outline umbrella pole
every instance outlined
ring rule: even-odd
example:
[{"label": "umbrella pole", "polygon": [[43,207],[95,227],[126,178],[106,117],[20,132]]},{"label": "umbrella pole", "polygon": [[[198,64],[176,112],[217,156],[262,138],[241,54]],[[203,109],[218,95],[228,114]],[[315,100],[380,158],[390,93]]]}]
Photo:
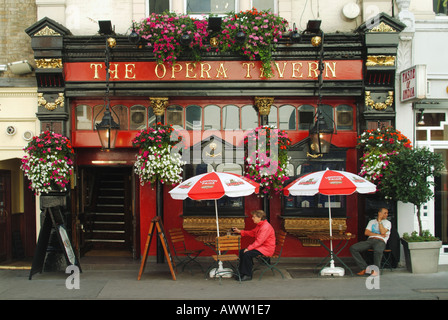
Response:
[{"label": "umbrella pole", "polygon": [[330,265],[331,263],[331,268],[334,268],[333,252],[332,235],[332,223],[331,206],[330,195],[328,195],[329,214],[329,222],[330,240],[330,244],[331,258]]}]

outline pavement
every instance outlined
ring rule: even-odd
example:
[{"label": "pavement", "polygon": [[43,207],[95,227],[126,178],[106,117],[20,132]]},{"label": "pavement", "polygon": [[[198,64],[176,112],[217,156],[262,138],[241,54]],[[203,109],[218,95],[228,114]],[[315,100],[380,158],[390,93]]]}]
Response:
[{"label": "pavement", "polygon": [[[81,259],[82,271],[77,279],[75,273],[61,271],[36,273],[29,280],[30,268],[17,266],[9,268],[0,268],[0,300],[150,300],[154,302],[175,301],[174,305],[169,305],[173,312],[187,313],[192,312],[206,312],[201,309],[187,309],[200,303],[204,304],[228,301],[233,305],[244,302],[257,303],[249,313],[263,314],[265,305],[282,305],[293,308],[296,300],[448,300],[448,265],[440,265],[437,273],[429,274],[412,274],[404,268],[386,269],[376,278],[365,276],[321,276],[314,270],[315,262],[307,259],[291,258],[282,258],[279,267],[284,275],[284,279],[277,273],[273,274],[268,270],[259,281],[260,271],[255,271],[253,280],[241,283],[229,278],[220,281],[206,278],[198,267],[176,273],[176,280],[173,280],[168,264],[158,264],[149,256],[141,280],[137,280],[141,261],[123,257],[86,257]],[[211,261],[206,257],[200,257],[201,264],[206,267]]]}]

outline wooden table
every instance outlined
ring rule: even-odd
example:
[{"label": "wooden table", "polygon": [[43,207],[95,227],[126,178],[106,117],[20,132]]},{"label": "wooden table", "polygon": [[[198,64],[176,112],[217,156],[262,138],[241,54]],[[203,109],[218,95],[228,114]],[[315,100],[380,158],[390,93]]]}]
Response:
[{"label": "wooden table", "polygon": [[[317,234],[313,234],[306,236],[312,240],[317,240],[323,248],[324,247],[328,252],[328,255],[318,264],[316,268],[322,266],[319,272],[323,269],[328,266],[332,258],[340,262],[350,273],[353,277],[353,272],[338,256],[341,251],[347,246],[349,240],[355,238],[355,235],[351,234],[334,234],[332,237],[328,234],[315,233]],[[333,250],[323,243],[330,240],[338,242],[333,248]]]}]

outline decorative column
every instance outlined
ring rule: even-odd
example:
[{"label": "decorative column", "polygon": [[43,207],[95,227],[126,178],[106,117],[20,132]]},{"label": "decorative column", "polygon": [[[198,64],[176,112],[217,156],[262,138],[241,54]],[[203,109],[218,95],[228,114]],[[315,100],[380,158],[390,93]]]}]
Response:
[{"label": "decorative column", "polygon": [[261,125],[267,125],[268,123],[268,118],[270,111],[270,109],[274,101],[274,97],[255,97],[254,100],[255,101],[255,105],[261,118]]},{"label": "decorative column", "polygon": [[[156,117],[156,122],[164,123],[164,115],[166,108],[168,104],[168,97],[150,97],[151,106]],[[164,201],[163,192],[163,184],[157,179],[156,186],[156,215],[160,218],[163,224]],[[164,263],[165,258],[164,257],[164,253],[162,244],[159,238],[157,238],[157,263]]]}]

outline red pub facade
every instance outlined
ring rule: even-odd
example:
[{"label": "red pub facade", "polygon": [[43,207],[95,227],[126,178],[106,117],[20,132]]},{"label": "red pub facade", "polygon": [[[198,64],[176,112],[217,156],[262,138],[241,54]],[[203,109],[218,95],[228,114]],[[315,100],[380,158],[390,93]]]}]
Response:
[{"label": "red pub facade", "polygon": [[[250,61],[234,55],[215,53],[205,53],[202,61],[196,63],[185,58],[174,65],[156,63],[151,49],[138,47],[130,43],[127,36],[112,35],[117,44],[109,50],[109,77],[106,77],[105,53],[106,36],[75,36],[65,27],[48,18],[44,18],[26,30],[31,38],[36,60],[42,61],[36,71],[38,91],[49,102],[62,95],[65,100],[64,107],[52,109],[39,105],[37,114],[42,130],[50,129],[68,136],[76,152],[76,172],[73,177],[71,191],[65,196],[69,214],[67,221],[74,246],[81,255],[93,249],[119,248],[133,253],[134,258],[141,257],[151,219],[160,215],[166,230],[176,227],[183,227],[190,247],[204,247],[195,237],[215,231],[213,204],[206,201],[173,201],[168,192],[172,186],[159,184],[141,185],[133,168],[138,150],[132,146],[132,140],[139,131],[160,121],[184,132],[189,149],[187,163],[184,167],[184,178],[212,170],[245,173],[241,157],[244,152],[243,140],[246,133],[261,125],[271,125],[286,131],[292,142],[289,152],[290,162],[288,170],[291,179],[305,173],[326,168],[358,172],[359,156],[355,141],[362,130],[395,123],[394,103],[382,108],[376,108],[395,93],[395,60],[399,32],[405,27],[401,22],[381,13],[373,26],[362,25],[352,33],[326,33],[321,50],[310,43],[311,36],[304,35],[298,44],[285,35],[273,53],[272,78],[263,77],[260,61]],[[306,235],[328,231],[328,203],[326,197],[289,197],[274,195],[269,199],[253,195],[243,198],[227,198],[219,201],[220,223],[223,231],[231,227],[252,228],[250,211],[263,208],[275,230],[282,229],[290,234],[284,247],[284,257],[318,257],[326,255],[326,251]],[[368,215],[374,210],[366,196],[355,195],[332,197],[333,225],[336,230],[357,235],[353,242],[361,239]],[[114,149],[102,151],[95,125],[104,115],[106,85],[111,108],[120,125]],[[309,136],[318,110],[322,111],[325,119],[334,129],[328,154],[313,154]],[[158,255],[155,246],[149,254]]]}]

